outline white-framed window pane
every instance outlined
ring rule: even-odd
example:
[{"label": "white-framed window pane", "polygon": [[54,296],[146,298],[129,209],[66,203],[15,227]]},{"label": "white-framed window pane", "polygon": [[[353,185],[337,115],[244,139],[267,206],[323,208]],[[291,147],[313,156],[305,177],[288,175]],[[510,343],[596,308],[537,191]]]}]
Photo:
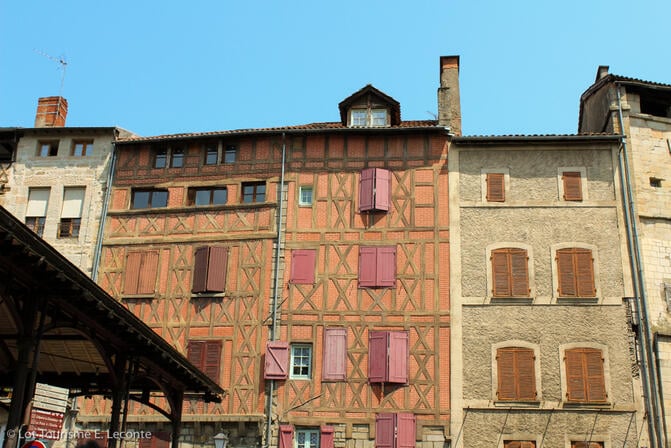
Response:
[{"label": "white-framed window pane", "polygon": [[196,191],[195,200],[195,205],[200,206],[204,205],[208,205],[210,204],[211,190],[207,189],[209,190],[200,190]]},{"label": "white-framed window pane", "polygon": [[367,113],[366,110],[352,110],[351,113],[351,125],[354,126],[366,126],[367,117]]},{"label": "white-framed window pane", "polygon": [[291,378],[298,379],[309,379],[311,376],[311,360],[312,346],[305,344],[296,344],[292,345],[291,360]]},{"label": "white-framed window pane", "polygon": [[319,448],[320,434],[319,429],[301,429],[296,429],[295,444],[295,448]]},{"label": "white-framed window pane", "polygon": [[387,111],[384,109],[374,109],[371,111],[372,125],[373,126],[386,126],[387,122]]},{"label": "white-framed window pane", "polygon": [[299,205],[311,205],[313,200],[313,191],[312,187],[300,187],[300,190]]}]

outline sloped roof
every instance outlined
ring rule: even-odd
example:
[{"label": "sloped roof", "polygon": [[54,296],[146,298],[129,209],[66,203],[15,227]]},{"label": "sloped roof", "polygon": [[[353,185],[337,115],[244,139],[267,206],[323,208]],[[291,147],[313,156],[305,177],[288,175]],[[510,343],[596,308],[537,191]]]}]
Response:
[{"label": "sloped roof", "polygon": [[360,99],[367,96],[377,97],[382,103],[386,103],[390,110],[391,122],[392,126],[397,125],[401,123],[400,110],[400,103],[390,96],[381,91],[370,84],[368,84],[351,95],[339,103],[339,105],[342,125],[347,125],[347,115],[351,105],[355,103]]}]

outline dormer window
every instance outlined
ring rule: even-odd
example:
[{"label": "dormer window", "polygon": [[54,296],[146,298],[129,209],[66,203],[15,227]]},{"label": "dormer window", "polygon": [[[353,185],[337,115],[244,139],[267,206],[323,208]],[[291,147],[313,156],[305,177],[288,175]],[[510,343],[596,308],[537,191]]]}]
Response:
[{"label": "dormer window", "polygon": [[377,127],[392,127],[399,126],[401,122],[400,111],[400,104],[392,98],[369,84],[339,103],[340,115],[342,125],[354,128]]},{"label": "dormer window", "polygon": [[387,109],[382,109],[378,108],[374,109],[360,109],[351,109],[350,116],[350,127],[383,127],[388,125],[388,114]]}]

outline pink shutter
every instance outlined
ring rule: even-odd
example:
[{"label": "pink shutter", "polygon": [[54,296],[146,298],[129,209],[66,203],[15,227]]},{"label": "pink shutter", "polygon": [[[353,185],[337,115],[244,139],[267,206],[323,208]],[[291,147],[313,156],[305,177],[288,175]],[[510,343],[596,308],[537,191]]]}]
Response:
[{"label": "pink shutter", "polygon": [[368,371],[369,383],[381,383],[387,381],[388,375],[388,363],[387,356],[389,332],[383,331],[369,331],[369,338]]},{"label": "pink shutter", "polygon": [[294,431],[292,425],[279,425],[279,448],[293,448],[293,435]]},{"label": "pink shutter", "polygon": [[268,341],[266,349],[265,361],[264,378],[267,379],[286,379],[288,375],[289,347],[288,343],[284,341]]},{"label": "pink shutter", "polygon": [[397,425],[396,448],[414,448],[416,445],[416,422],[414,414],[406,413],[399,413],[397,416]]},{"label": "pink shutter", "polygon": [[124,294],[138,294],[138,285],[141,268],[141,265],[143,253],[139,252],[131,252],[127,254],[126,266],[124,276],[124,288],[123,290]]},{"label": "pink shutter", "polygon": [[227,263],[228,249],[224,247],[211,247],[209,251],[209,257],[207,269],[207,281],[206,288],[207,292],[224,292],[225,288],[227,269]]},{"label": "pink shutter", "polygon": [[373,247],[360,247],[359,252],[359,287],[376,287],[377,265],[377,248]]},{"label": "pink shutter", "polygon": [[346,380],[347,353],[347,329],[339,327],[337,328],[324,328],[324,336],[322,376],[322,381],[342,381]]},{"label": "pink shutter", "polygon": [[155,287],[157,279],[159,255],[157,251],[144,252],[140,272],[138,283],[138,287],[137,294],[155,294]]},{"label": "pink shutter", "polygon": [[395,383],[408,384],[408,332],[389,332],[388,369],[388,376],[387,381],[390,383]]},{"label": "pink shutter", "polygon": [[322,426],[320,429],[320,448],[334,448],[334,426]]},{"label": "pink shutter", "polygon": [[359,188],[359,212],[374,210],[374,195],[375,173],[375,168],[361,170],[361,176]]},{"label": "pink shutter", "polygon": [[193,279],[192,292],[197,293],[205,292],[207,289],[207,278],[209,254],[209,247],[201,247],[196,250],[194,256],[194,262]]},{"label": "pink shutter", "polygon": [[396,247],[379,247],[377,250],[376,286],[385,287],[392,287],[396,286]]},{"label": "pink shutter", "polygon": [[394,420],[395,414],[389,413],[384,413],[380,414],[376,414],[376,423],[375,446],[377,448],[395,448],[394,444],[395,438],[395,424]]},{"label": "pink shutter", "polygon": [[389,211],[391,200],[391,174],[389,170],[379,169],[375,169],[375,175],[374,186],[375,192],[374,196],[375,198],[374,209],[380,211]]},{"label": "pink shutter", "polygon": [[291,273],[290,282],[297,284],[313,284],[315,281],[315,270],[316,250],[292,250],[292,256]]}]

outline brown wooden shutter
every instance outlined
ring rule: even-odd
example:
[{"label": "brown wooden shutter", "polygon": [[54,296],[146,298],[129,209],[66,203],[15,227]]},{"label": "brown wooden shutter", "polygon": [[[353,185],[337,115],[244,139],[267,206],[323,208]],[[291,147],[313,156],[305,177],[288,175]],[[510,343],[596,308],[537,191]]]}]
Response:
[{"label": "brown wooden shutter", "polygon": [[562,249],[557,250],[556,257],[558,277],[558,292],[560,297],[576,297],[577,295],[575,274],[572,249]]},{"label": "brown wooden shutter", "polygon": [[564,200],[569,201],[582,201],[581,174],[580,172],[564,172],[562,177],[563,181],[564,195]]},{"label": "brown wooden shutter", "polygon": [[225,247],[210,247],[207,274],[207,284],[206,286],[207,292],[224,292],[226,282],[228,249]]},{"label": "brown wooden shutter", "polygon": [[572,349],[570,350],[566,350],[565,355],[566,377],[567,385],[567,400],[583,402],[587,401],[586,384],[583,365],[583,355],[581,349]]},{"label": "brown wooden shutter", "polygon": [[537,446],[536,445],[535,441],[504,441],[504,448],[534,448]]},{"label": "brown wooden shutter", "polygon": [[591,250],[585,249],[575,249],[574,259],[576,274],[576,288],[578,297],[595,297],[596,293],[594,280],[593,259]]},{"label": "brown wooden shutter", "polygon": [[205,292],[207,283],[207,267],[209,256],[209,247],[201,247],[196,249],[194,255],[194,263],[192,292],[197,293]]},{"label": "brown wooden shutter", "polygon": [[492,202],[505,202],[505,177],[504,173],[487,173],[486,177],[487,191],[486,197],[487,201]]},{"label": "brown wooden shutter", "polygon": [[498,378],[497,399],[500,400],[512,400],[516,399],[516,389],[515,368],[514,364],[515,360],[515,355],[514,348],[499,348],[497,351],[497,374]]},{"label": "brown wooden shutter", "polygon": [[511,271],[509,263],[508,250],[506,249],[497,249],[492,251],[491,256],[493,284],[493,290],[492,292],[494,297],[511,297]]},{"label": "brown wooden shutter", "polygon": [[517,395],[517,400],[536,400],[537,394],[535,380],[535,355],[533,349],[525,348],[516,348],[516,367]]},{"label": "brown wooden shutter", "polygon": [[124,276],[124,286],[123,293],[133,295],[138,293],[138,284],[140,275],[143,252],[131,252],[127,254],[126,266]]},{"label": "brown wooden shutter", "polygon": [[506,347],[497,350],[498,385],[497,394],[497,400],[510,400],[527,401],[536,399],[535,372],[535,357],[533,349],[518,347]]},{"label": "brown wooden shutter", "polygon": [[595,349],[583,349],[583,354],[587,381],[588,401],[593,402],[603,402],[607,401],[607,395],[606,391],[603,358],[601,350]]},{"label": "brown wooden shutter", "polygon": [[571,448],[604,448],[604,443],[602,442],[594,442],[578,441],[575,441],[571,442]]},{"label": "brown wooden shutter", "polygon": [[157,251],[151,251],[143,253],[142,263],[139,277],[137,294],[154,294],[157,277],[159,255]]},{"label": "brown wooden shutter", "polygon": [[218,340],[213,340],[211,341],[207,341],[205,345],[205,352],[203,356],[203,367],[202,369],[205,374],[216,383],[219,383],[221,361],[222,341]]},{"label": "brown wooden shutter", "polygon": [[521,444],[521,448],[535,448],[536,444],[534,441],[522,441]]},{"label": "brown wooden shutter", "polygon": [[194,365],[200,369],[202,369],[202,364],[203,356],[205,345],[204,341],[189,341],[187,348],[187,359]]},{"label": "brown wooden shutter", "polygon": [[528,264],[528,258],[527,251],[523,249],[511,248],[509,250],[511,273],[511,291],[513,297],[528,297],[530,293],[529,287]]}]

